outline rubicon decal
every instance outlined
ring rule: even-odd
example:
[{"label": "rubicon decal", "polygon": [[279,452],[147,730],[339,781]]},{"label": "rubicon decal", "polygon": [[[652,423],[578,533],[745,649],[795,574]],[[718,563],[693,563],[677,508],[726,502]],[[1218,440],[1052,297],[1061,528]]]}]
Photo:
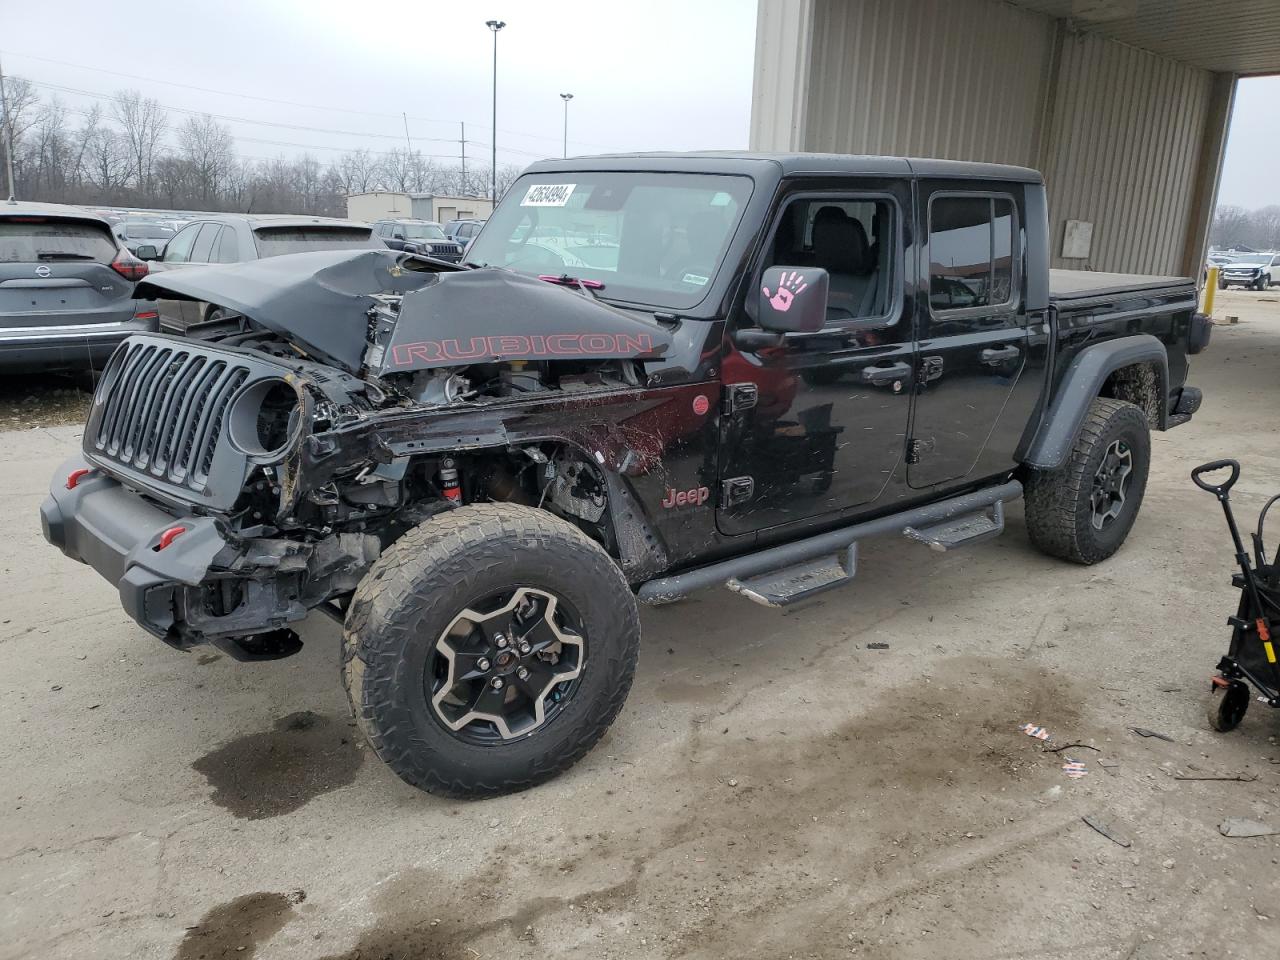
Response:
[{"label": "rubicon decal", "polygon": [[393,345],[390,367],[408,367],[422,362],[492,360],[510,358],[587,356],[592,357],[636,357],[652,354],[655,349],[651,336],[647,334],[566,333],[545,335],[511,335],[483,336],[460,339],[427,340]]},{"label": "rubicon decal", "polygon": [[710,491],[705,485],[688,490],[680,491],[670,488],[666,491],[667,495],[661,502],[662,507],[668,509],[678,506],[701,505],[709,499]]}]

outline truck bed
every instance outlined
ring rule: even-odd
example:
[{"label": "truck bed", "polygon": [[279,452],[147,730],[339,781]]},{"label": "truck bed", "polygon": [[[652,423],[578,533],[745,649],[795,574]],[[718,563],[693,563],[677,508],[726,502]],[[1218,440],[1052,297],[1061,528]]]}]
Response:
[{"label": "truck bed", "polygon": [[1055,302],[1102,298],[1113,298],[1121,294],[1185,287],[1194,288],[1194,281],[1185,277],[1157,276],[1057,269],[1050,269],[1050,299]]}]

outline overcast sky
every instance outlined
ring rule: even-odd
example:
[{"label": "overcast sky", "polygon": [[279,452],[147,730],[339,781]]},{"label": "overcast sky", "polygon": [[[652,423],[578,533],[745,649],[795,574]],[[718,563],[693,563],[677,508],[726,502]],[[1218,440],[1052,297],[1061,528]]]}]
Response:
[{"label": "overcast sky", "polygon": [[242,155],[260,157],[299,153],[300,143],[325,160],[357,145],[381,151],[404,146],[404,112],[416,149],[457,160],[460,121],[467,123],[468,153],[489,155],[493,39],[485,20],[506,20],[498,39],[498,162],[520,164],[561,153],[563,93],[570,93],[569,153],[635,149],[745,148],[749,124],[756,0],[647,0],[642,4],[549,0],[458,2],[429,0],[161,0],[121,6],[75,0],[40,3],[0,0],[0,42],[5,70],[39,83],[41,97],[56,94],[72,109],[86,110],[95,98],[53,86],[103,95],[132,87],[168,106],[260,122],[228,121]]},{"label": "overcast sky", "polygon": [[[560,152],[564,92],[574,93],[569,116],[569,153],[638,149],[746,148],[753,68],[756,0],[647,0],[638,4],[575,0],[486,0],[482,3],[390,0],[162,0],[112,8],[97,0],[59,0],[55,3],[0,0],[0,43],[6,71],[38,82],[41,96],[58,95],[72,111],[82,111],[119,89],[134,88],[172,108],[174,125],[186,118],[182,110],[213,113],[227,120],[242,156],[265,158],[308,151],[326,161],[357,145],[379,152],[404,146],[404,112],[414,147],[448,162],[458,157],[459,122],[467,122],[468,154],[485,161],[489,152],[492,38],[483,21],[498,18],[509,24],[499,35],[499,162],[519,165]],[[1280,124],[1274,122],[1280,102],[1280,77],[1241,81],[1219,201],[1251,207],[1280,203]]]},{"label": "overcast sky", "polygon": [[1280,106],[1280,77],[1245,78],[1239,82],[1219,194],[1219,203],[1254,208],[1280,203],[1280,125],[1275,122]]}]

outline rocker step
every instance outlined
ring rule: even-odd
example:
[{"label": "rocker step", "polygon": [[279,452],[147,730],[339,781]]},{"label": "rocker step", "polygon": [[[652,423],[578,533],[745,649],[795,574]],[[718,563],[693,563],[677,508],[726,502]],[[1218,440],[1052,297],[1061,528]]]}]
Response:
[{"label": "rocker step", "polygon": [[997,500],[990,509],[953,518],[929,526],[904,528],[903,533],[906,537],[925,544],[934,550],[942,552],[962,546],[972,545],[999,536],[1004,530],[1004,511],[1003,502]]},{"label": "rocker step", "polygon": [[732,578],[725,583],[730,590],[763,605],[781,607],[803,600],[829,589],[851,582],[856,572],[857,543],[849,545],[844,554],[817,558],[744,579]]}]

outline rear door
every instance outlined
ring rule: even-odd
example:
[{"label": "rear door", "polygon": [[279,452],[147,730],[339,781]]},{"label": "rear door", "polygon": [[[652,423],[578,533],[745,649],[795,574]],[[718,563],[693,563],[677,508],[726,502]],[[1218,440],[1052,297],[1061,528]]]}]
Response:
[{"label": "rear door", "polygon": [[25,216],[4,216],[0,210],[0,329],[15,331],[22,329],[125,321],[133,318],[133,283],[110,267],[120,251],[106,223],[63,217]]},{"label": "rear door", "polygon": [[727,340],[722,372],[727,411],[721,420],[721,487],[716,525],[727,535],[818,521],[834,521],[844,512],[862,512],[885,496],[904,451],[913,383],[911,310],[914,257],[910,257],[911,182],[904,178],[797,182],[775,213],[767,246],[747,288],[747,301],[731,321],[731,329],[753,328],[754,295],[760,288],[760,274],[768,266],[820,266],[831,276],[826,328],[818,332],[788,334],[776,343]]},{"label": "rear door", "polygon": [[1005,410],[1027,361],[1028,330],[1023,287],[1025,277],[1022,185],[994,182],[920,180],[917,230],[925,242],[920,258],[926,291],[919,313],[916,368],[919,378],[912,423],[907,482],[915,489],[979,478],[974,470],[983,459],[983,474],[993,469],[982,456],[1003,418],[1006,432],[1015,419],[1019,435],[1030,410]]},{"label": "rear door", "polygon": [[[184,268],[190,264],[192,249],[204,223],[194,222],[184,227],[167,244],[159,262],[159,270],[165,272]],[[157,301],[160,329],[170,332],[182,332],[186,325],[184,310],[185,301],[169,299],[162,299]]]}]

